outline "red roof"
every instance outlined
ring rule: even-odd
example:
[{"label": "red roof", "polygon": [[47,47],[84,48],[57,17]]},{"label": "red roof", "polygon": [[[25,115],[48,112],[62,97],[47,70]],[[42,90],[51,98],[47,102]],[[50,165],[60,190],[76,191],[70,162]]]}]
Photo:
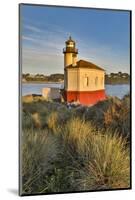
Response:
[{"label": "red roof", "polygon": [[84,68],[95,69],[103,71],[106,71],[104,69],[90,62],[84,60],[80,60],[78,61],[76,66],[73,66],[72,64],[66,67],[67,68]]}]

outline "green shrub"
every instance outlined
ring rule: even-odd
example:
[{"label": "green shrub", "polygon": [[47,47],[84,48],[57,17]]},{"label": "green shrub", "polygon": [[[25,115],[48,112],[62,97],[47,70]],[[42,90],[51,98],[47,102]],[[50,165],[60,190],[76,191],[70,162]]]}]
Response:
[{"label": "green shrub", "polygon": [[131,108],[130,110],[130,97],[129,95],[125,95],[123,99],[122,100],[122,104],[120,113],[120,117],[119,122],[120,126],[119,127],[120,131],[122,134],[123,135],[129,139],[130,139],[130,131],[131,133],[130,120],[131,120],[130,117],[131,113],[130,112]]},{"label": "green shrub", "polygon": [[59,125],[63,125],[72,118],[73,114],[73,110],[69,110],[65,105],[61,105],[63,106],[59,106],[56,111],[58,114],[58,123]]},{"label": "green shrub", "polygon": [[104,101],[100,102],[99,102],[95,105],[87,109],[84,114],[85,120],[91,123],[95,126],[97,130],[104,129],[105,132],[108,129],[110,129],[112,133],[117,131],[119,135],[122,135],[123,137],[130,138],[130,99],[129,95],[127,95],[121,100],[116,97],[110,97]]},{"label": "green shrub", "polygon": [[29,113],[22,112],[22,129],[30,129],[34,127],[34,123],[32,117],[33,116]]},{"label": "green shrub", "polygon": [[116,97],[110,97],[104,101],[101,101],[99,102],[95,105],[89,108],[88,113],[87,111],[86,119],[88,120],[92,120],[97,123],[97,126],[101,127],[99,126],[103,124],[100,124],[104,122],[104,113],[107,112],[108,109],[112,107],[116,108],[116,109],[120,107],[121,101],[121,100]]}]

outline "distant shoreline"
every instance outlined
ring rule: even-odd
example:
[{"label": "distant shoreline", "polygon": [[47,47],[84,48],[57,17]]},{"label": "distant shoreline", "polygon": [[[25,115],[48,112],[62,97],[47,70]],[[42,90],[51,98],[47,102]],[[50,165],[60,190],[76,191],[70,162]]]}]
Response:
[{"label": "distant shoreline", "polygon": [[34,83],[41,84],[61,84],[65,82],[53,82],[39,81],[25,81],[27,82],[22,81],[22,84],[36,84]]},{"label": "distant shoreline", "polygon": [[[22,84],[64,84],[64,82],[53,82],[39,81],[25,81],[27,82],[22,81]],[[131,82],[127,82],[123,83],[105,83],[105,85],[129,85],[130,83]]]}]

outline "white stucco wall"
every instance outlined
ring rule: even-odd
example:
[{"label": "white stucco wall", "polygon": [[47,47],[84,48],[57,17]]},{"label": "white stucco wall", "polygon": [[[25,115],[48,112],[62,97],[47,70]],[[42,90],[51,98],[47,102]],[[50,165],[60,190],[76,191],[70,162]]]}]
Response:
[{"label": "white stucco wall", "polygon": [[[104,89],[104,71],[93,69],[82,68],[78,68],[72,69],[74,68],[68,68],[67,72],[66,70],[67,76],[67,78],[65,80],[65,89],[69,91],[93,91],[100,90]],[[66,74],[65,75],[66,77]]]}]

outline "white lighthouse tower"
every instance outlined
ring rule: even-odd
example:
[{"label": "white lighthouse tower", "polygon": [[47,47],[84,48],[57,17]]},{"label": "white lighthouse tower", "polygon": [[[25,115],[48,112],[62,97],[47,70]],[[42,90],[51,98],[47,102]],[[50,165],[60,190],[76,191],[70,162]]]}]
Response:
[{"label": "white lighthouse tower", "polygon": [[77,61],[78,48],[77,50],[75,46],[75,41],[72,40],[71,35],[68,40],[65,42],[66,46],[63,50],[64,56],[64,68],[72,64],[74,66],[76,65]]}]

